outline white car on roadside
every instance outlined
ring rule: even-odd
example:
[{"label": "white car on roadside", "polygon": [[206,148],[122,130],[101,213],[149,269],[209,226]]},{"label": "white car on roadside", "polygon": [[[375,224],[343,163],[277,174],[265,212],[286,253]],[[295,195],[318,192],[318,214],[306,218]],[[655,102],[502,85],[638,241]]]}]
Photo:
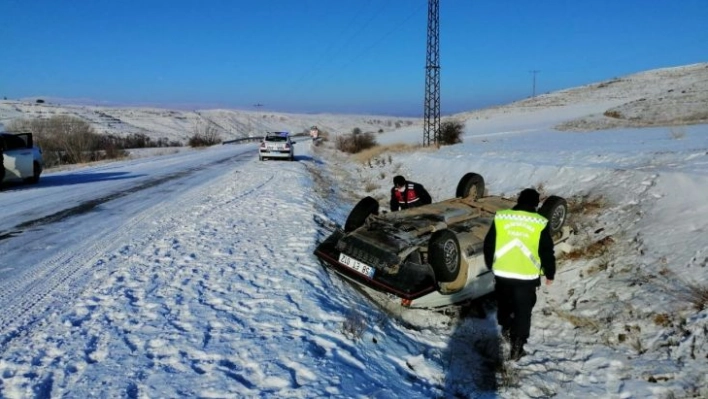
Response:
[{"label": "white car on roadside", "polygon": [[2,158],[3,167],[0,171],[0,183],[20,181],[24,181],[37,184],[44,167],[44,162],[42,152],[40,148],[34,145],[32,133],[22,133],[16,134],[4,133],[0,133],[0,154],[2,154]]}]

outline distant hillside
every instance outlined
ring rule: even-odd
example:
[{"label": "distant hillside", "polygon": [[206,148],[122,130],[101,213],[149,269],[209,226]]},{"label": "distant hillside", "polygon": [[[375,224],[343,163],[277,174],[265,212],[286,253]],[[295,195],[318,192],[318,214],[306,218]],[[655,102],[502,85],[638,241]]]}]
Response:
[{"label": "distant hillside", "polygon": [[541,95],[503,106],[459,114],[454,117],[462,120],[487,118],[491,115],[503,115],[505,109],[527,109],[534,112],[540,109],[546,109],[550,112],[557,107],[576,107],[578,118],[561,122],[555,127],[559,130],[586,131],[616,128],[683,125],[708,123],[708,62],[691,65],[653,70],[616,78],[607,81]]},{"label": "distant hillside", "polygon": [[356,126],[365,132],[391,131],[400,127],[421,124],[421,119],[383,116],[313,114],[292,114],[260,111],[222,110],[184,111],[154,108],[141,108],[88,106],[1,100],[0,105],[0,124],[8,125],[12,120],[21,119],[48,118],[57,115],[70,115],[86,121],[100,134],[111,134],[123,137],[135,133],[143,134],[153,139],[166,138],[170,141],[176,140],[185,143],[195,132],[198,127],[208,124],[215,126],[223,140],[262,135],[266,131],[289,131],[295,133],[306,131],[314,125],[325,131],[333,133],[351,132]]},{"label": "distant hillside", "polygon": [[[552,111],[555,107],[575,107],[577,117],[571,120],[559,120],[556,128],[560,130],[583,131],[627,127],[668,126],[708,123],[708,62],[691,65],[647,71],[602,82],[541,95],[507,105],[457,114],[452,117],[460,120],[502,118],[508,109],[536,111],[540,109]],[[318,114],[295,114],[259,111],[228,110],[224,109],[193,111],[184,111],[154,108],[90,106],[3,100],[0,104],[0,124],[8,125],[14,119],[48,118],[54,115],[72,115],[90,123],[99,134],[112,134],[120,136],[137,133],[144,134],[155,140],[162,138],[186,142],[201,125],[214,124],[223,140],[262,135],[266,131],[281,131],[302,132],[315,125],[331,133],[350,132],[355,126],[365,132],[392,131],[402,127],[418,126],[422,129],[422,119],[384,116]]]}]

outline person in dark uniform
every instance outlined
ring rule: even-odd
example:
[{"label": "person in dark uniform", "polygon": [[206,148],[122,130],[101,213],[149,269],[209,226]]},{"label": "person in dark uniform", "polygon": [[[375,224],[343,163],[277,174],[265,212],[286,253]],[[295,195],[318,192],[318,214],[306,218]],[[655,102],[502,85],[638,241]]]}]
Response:
[{"label": "person in dark uniform", "polygon": [[402,176],[398,175],[393,178],[394,187],[391,190],[390,210],[395,211],[416,207],[432,203],[431,196],[421,184],[409,181],[408,181]]},{"label": "person in dark uniform", "polygon": [[545,285],[552,285],[556,270],[553,240],[551,236],[548,220],[536,212],[540,199],[539,193],[533,189],[523,189],[518,197],[517,204],[510,210],[502,210],[495,213],[494,221],[485,237],[483,249],[486,266],[493,271],[495,278],[495,293],[497,304],[497,320],[502,329],[502,335],[511,341],[510,359],[517,360],[526,354],[524,347],[530,335],[532,309],[536,302],[536,290],[541,284],[541,276],[545,276]]}]

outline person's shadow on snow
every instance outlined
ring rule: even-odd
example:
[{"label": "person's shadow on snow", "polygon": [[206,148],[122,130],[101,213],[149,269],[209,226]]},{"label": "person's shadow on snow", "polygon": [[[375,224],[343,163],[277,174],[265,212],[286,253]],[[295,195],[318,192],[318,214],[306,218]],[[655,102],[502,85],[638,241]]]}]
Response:
[{"label": "person's shadow on snow", "polygon": [[451,397],[478,398],[496,398],[498,389],[497,372],[503,368],[503,360],[501,348],[501,340],[497,332],[496,309],[492,296],[487,295],[462,306],[460,317],[447,347],[443,353],[443,360],[446,365],[445,382],[445,393]]}]

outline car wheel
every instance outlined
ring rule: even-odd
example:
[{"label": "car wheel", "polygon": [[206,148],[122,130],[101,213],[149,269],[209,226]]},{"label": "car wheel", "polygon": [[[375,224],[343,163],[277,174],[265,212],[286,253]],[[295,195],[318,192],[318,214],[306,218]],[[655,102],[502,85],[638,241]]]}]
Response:
[{"label": "car wheel", "polygon": [[484,196],[485,188],[484,178],[480,175],[475,173],[466,173],[461,179],[458,184],[456,191],[456,198],[464,198],[471,197],[474,199],[481,198]]},{"label": "car wheel", "polygon": [[344,231],[347,233],[351,232],[364,225],[367,217],[373,214],[378,214],[379,210],[379,204],[377,200],[369,196],[367,196],[358,202],[349,214],[344,227]]},{"label": "car wheel", "polygon": [[429,242],[428,251],[428,262],[433,269],[435,276],[437,282],[450,282],[456,280],[460,271],[461,255],[459,242],[456,235],[450,230],[445,229],[437,231],[433,234]]},{"label": "car wheel", "polygon": [[33,169],[33,175],[31,179],[31,183],[36,185],[39,181],[42,170],[41,166],[36,162],[34,162]]},{"label": "car wheel", "polygon": [[560,232],[566,220],[568,212],[568,208],[567,201],[561,197],[555,196],[549,196],[543,203],[538,212],[541,215],[548,219],[549,221],[551,235],[554,235]]}]

